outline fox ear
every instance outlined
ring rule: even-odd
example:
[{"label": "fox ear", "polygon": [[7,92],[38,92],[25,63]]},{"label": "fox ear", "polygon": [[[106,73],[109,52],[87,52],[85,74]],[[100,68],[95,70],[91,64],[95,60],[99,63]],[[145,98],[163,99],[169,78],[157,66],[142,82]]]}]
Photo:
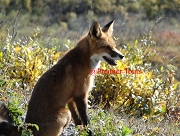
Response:
[{"label": "fox ear", "polygon": [[113,19],[112,21],[105,25],[102,29],[103,32],[107,32],[111,37],[113,33],[113,29],[114,21]]},{"label": "fox ear", "polygon": [[102,31],[100,26],[98,22],[97,21],[95,22],[91,25],[89,32],[89,35],[94,37],[99,38],[101,37]]}]

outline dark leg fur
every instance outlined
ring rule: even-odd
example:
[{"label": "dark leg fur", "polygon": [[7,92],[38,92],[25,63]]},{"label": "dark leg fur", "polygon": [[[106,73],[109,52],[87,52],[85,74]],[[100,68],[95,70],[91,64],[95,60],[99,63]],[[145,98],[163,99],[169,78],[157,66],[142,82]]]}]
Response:
[{"label": "dark leg fur", "polygon": [[69,109],[71,112],[72,117],[76,126],[78,125],[82,125],[81,118],[80,120],[79,114],[77,110],[77,108],[75,102],[73,100],[69,102],[68,105]]},{"label": "dark leg fur", "polygon": [[88,126],[86,125],[90,124],[90,119],[88,113],[87,105],[86,100],[83,99],[85,98],[77,98],[73,101],[75,101],[79,114],[79,115],[84,126]]},{"label": "dark leg fur", "polygon": [[89,128],[90,126],[90,129],[88,131],[89,136],[93,136],[93,134],[90,123],[90,119],[88,113],[87,102],[85,98],[77,98],[75,99],[74,100],[76,104],[77,108],[77,109],[79,113],[79,115],[83,124],[83,126],[87,126],[87,124]]}]

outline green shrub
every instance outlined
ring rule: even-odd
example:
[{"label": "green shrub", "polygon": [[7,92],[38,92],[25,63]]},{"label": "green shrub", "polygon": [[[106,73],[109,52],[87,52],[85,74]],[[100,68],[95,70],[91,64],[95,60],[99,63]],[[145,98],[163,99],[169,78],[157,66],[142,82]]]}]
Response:
[{"label": "green shrub", "polygon": [[[147,119],[150,117],[162,120],[166,112],[171,106],[175,106],[178,102],[179,97],[176,89],[179,83],[174,80],[174,71],[177,69],[172,65],[163,66],[159,69],[153,69],[151,64],[150,59],[156,53],[149,48],[156,43],[151,40],[151,33],[143,38],[140,43],[137,39],[133,45],[127,44],[122,51],[127,58],[123,61],[118,61],[118,67],[113,67],[102,62],[101,69],[106,70],[115,69],[124,71],[120,74],[97,74],[95,87],[92,92],[91,104],[97,104],[106,110],[112,108],[119,113],[121,112],[126,113],[132,116],[133,115]],[[0,100],[6,103],[10,110],[14,121],[14,125],[22,126],[24,128],[23,135],[31,135],[31,131],[27,130],[27,125],[34,125],[32,124],[23,124],[20,118],[21,115],[25,115],[27,108],[27,104],[33,88],[39,77],[57,61],[62,53],[57,51],[60,48],[64,50],[64,48],[72,48],[71,42],[68,40],[63,46],[56,46],[53,48],[47,48],[43,46],[44,44],[39,33],[36,32],[33,36],[28,38],[25,40],[21,40],[15,41],[14,37],[8,35],[5,40],[1,36],[0,53]],[[131,129],[125,125],[120,120],[116,119],[117,122],[113,123],[114,116],[96,108],[97,112],[91,112],[93,128],[95,131],[96,135],[108,134],[127,135],[131,133]],[[85,131],[82,131],[81,135],[85,135]],[[131,70],[132,73],[125,73]],[[51,39],[53,44],[55,39]],[[99,121],[101,121],[101,126],[99,125]]]},{"label": "green shrub", "polygon": [[92,92],[92,105],[95,104],[101,105],[102,108],[107,109],[113,108],[116,112],[124,112],[130,115],[134,115],[139,117],[143,117],[146,119],[150,117],[160,119],[162,119],[164,114],[166,113],[166,108],[170,106],[174,106],[178,101],[178,97],[174,94],[178,84],[178,82],[176,83],[174,79],[174,66],[169,65],[170,68],[161,67],[161,69],[152,69],[150,58],[154,56],[155,52],[150,52],[150,47],[156,43],[151,40],[151,33],[142,39],[141,42],[135,41],[134,45],[127,44],[125,49],[121,51],[125,54],[125,61],[118,61],[117,67],[113,67],[108,65],[102,62],[101,69],[106,70],[122,70],[122,74],[97,74],[96,80],[95,87]]},{"label": "green shrub", "polygon": [[[98,109],[91,109],[89,110],[91,117],[92,130],[93,130],[95,135],[98,136],[107,136],[111,135],[116,136],[127,136],[131,134],[132,134],[133,130],[132,130],[123,123],[123,121],[121,121],[121,118],[113,114],[115,113],[111,112],[105,113],[102,109],[96,108]],[[77,127],[80,136],[88,136],[87,132],[87,128],[86,128],[82,130],[78,129],[78,127]]]},{"label": "green shrub", "polygon": [[24,115],[27,110],[27,104],[33,88],[39,77],[48,69],[59,59],[61,52],[57,52],[56,49],[58,48],[44,48],[40,39],[41,38],[37,38],[38,34],[36,32],[33,37],[30,37],[25,41],[18,40],[16,43],[12,36],[6,36],[6,40],[2,41],[1,40],[0,49],[0,100],[4,102],[6,104],[10,111],[11,115],[13,119],[13,123],[14,125],[23,127],[23,135],[31,135],[31,131],[27,130],[27,126],[34,126],[38,129],[37,125],[31,124],[24,124],[22,120],[21,121],[21,116]]},{"label": "green shrub", "polygon": [[40,76],[56,62],[59,58],[61,53],[60,52],[56,52],[56,48],[44,48],[41,42],[35,37],[39,34],[35,34],[34,37],[30,38],[25,41],[20,40],[17,42],[12,41],[12,37],[11,36],[7,36],[6,41],[2,44],[0,46],[0,66],[2,70],[1,69],[2,76],[3,74],[6,79],[10,79],[19,80],[18,85],[22,88],[30,86],[31,83],[32,87],[36,82],[39,77]]}]

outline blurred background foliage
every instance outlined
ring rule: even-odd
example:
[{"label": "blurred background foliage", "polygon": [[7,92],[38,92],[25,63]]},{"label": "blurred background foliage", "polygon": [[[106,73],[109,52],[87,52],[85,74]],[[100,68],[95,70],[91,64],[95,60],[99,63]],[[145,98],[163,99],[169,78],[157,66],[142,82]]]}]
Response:
[{"label": "blurred background foliage", "polygon": [[[114,37],[116,40],[117,48],[123,52],[126,56],[124,62],[118,62],[118,67],[112,67],[104,63],[101,64],[101,69],[142,70],[143,74],[98,74],[95,80],[95,86],[92,91],[90,97],[91,102],[90,104],[93,109],[104,109],[98,113],[93,110],[92,116],[97,114],[96,119],[106,122],[112,122],[114,115],[110,120],[106,120],[100,116],[112,110],[119,114],[128,115],[127,117],[142,118],[145,123],[152,118],[156,125],[159,120],[162,124],[165,120],[175,123],[173,126],[179,126],[180,104],[180,89],[179,85],[180,75],[180,21],[180,0],[85,0],[1,0],[0,3],[0,93],[0,100],[5,102],[9,107],[14,117],[14,124],[19,125],[20,120],[18,115],[24,115],[27,109],[29,97],[35,84],[40,76],[49,68],[56,63],[58,59],[64,55],[66,51],[74,47],[78,39],[87,32],[92,22],[96,19],[102,26],[115,18],[114,31]],[[147,127],[144,131],[143,134],[155,135],[162,134],[162,130]],[[125,124],[134,130],[134,134],[142,134],[139,130],[138,120],[135,125],[129,124]],[[101,127],[102,131],[108,128],[107,133],[113,131],[121,132],[118,124],[117,131],[106,126]],[[169,130],[166,134],[170,135],[174,132],[180,133],[175,127],[171,134]],[[97,126],[97,134],[102,134]]]},{"label": "blurred background foliage", "polygon": [[112,14],[118,11],[122,13],[125,12],[144,12],[146,16],[148,19],[152,19],[161,14],[167,14],[172,13],[172,16],[176,16],[180,11],[180,2],[177,0],[170,0],[172,1],[166,0],[114,0],[110,0],[112,1],[106,0],[103,1],[99,0],[53,0],[55,1],[47,0],[1,0],[1,11],[6,13],[7,14],[13,10],[16,10],[23,9],[24,12],[29,12],[32,14],[41,15],[45,13],[47,14],[51,14],[53,16],[57,16],[57,18],[62,20],[64,21],[68,19],[70,19],[63,15],[66,15],[72,12],[75,14],[79,15],[87,13],[87,9],[91,10],[97,15]]}]

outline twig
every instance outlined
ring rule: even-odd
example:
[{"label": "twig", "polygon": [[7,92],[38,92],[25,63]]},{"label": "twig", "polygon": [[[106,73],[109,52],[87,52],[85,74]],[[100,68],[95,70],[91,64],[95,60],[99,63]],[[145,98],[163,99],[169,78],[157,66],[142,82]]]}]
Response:
[{"label": "twig", "polygon": [[20,13],[22,9],[20,9],[17,14],[14,20],[13,30],[11,42],[12,43],[15,38],[17,34],[16,30],[16,26],[17,18]]},{"label": "twig", "polygon": [[26,41],[26,45],[28,45],[29,41],[26,35],[24,35],[25,41]]},{"label": "twig", "polygon": [[169,14],[167,14],[163,17],[159,17],[156,21],[155,24],[151,30],[149,31],[153,31],[153,30],[157,25],[168,17],[169,17]]},{"label": "twig", "polygon": [[50,20],[47,24],[45,29],[44,32],[42,39],[42,42],[45,38],[45,37],[47,30],[49,27],[50,25],[51,27],[51,23]]},{"label": "twig", "polygon": [[0,29],[1,29],[5,21],[4,22],[5,18],[5,16],[0,22]]}]

